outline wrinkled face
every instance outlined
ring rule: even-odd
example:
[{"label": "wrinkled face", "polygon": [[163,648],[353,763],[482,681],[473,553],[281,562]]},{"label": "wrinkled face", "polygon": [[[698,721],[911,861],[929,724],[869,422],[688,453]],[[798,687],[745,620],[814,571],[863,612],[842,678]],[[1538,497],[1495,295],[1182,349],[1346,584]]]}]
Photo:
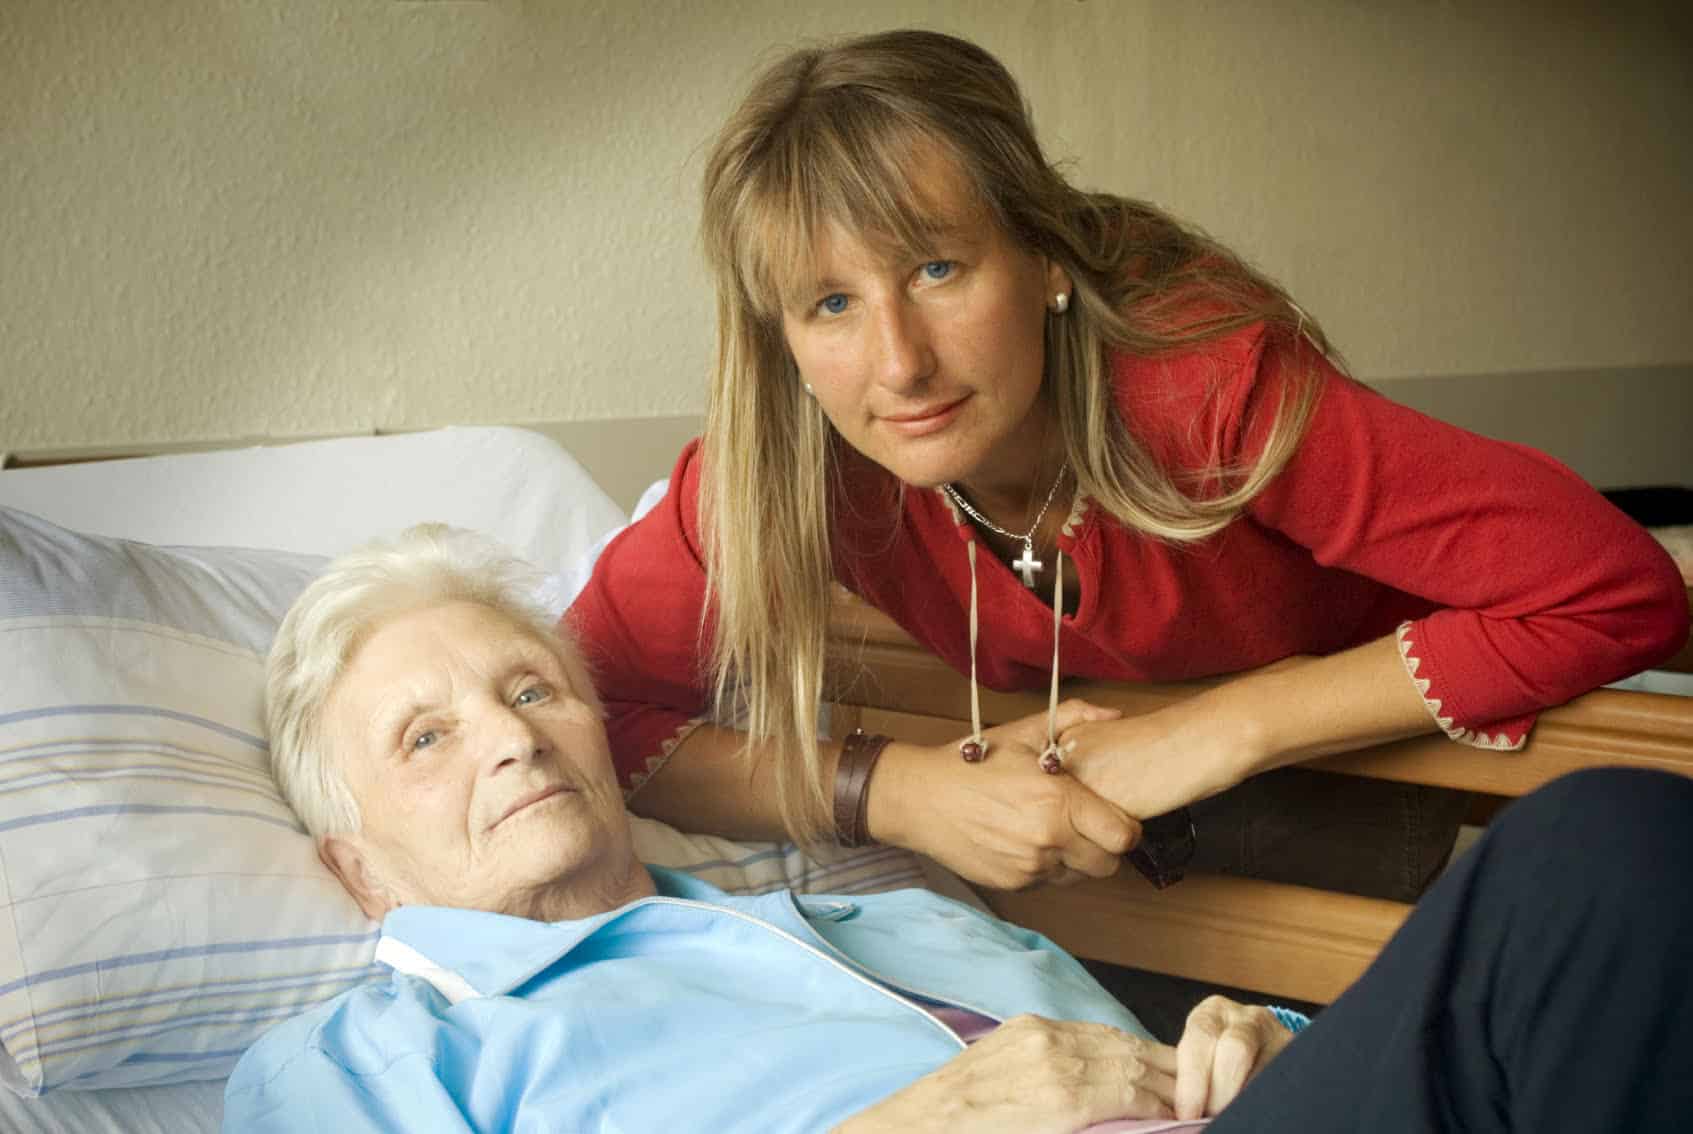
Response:
[{"label": "wrinkled face", "polygon": [[1064,272],[1041,256],[1017,245],[974,201],[952,161],[936,155],[919,181],[935,212],[933,245],[915,254],[893,255],[834,225],[815,248],[815,269],[784,304],[783,329],[790,351],[825,414],[850,445],[909,484],[926,487],[966,479],[996,461],[1039,450],[1045,410],[1038,397],[1043,378],[1045,317],[1055,292],[1069,290]]},{"label": "wrinkled face", "polygon": [[399,904],[432,904],[524,914],[536,894],[566,884],[590,890],[627,875],[634,863],[629,826],[599,714],[575,687],[559,655],[533,631],[483,604],[456,601],[416,609],[380,622],[356,648],[326,705],[325,733],[360,811],[361,828],[356,834],[326,841],[353,845],[368,877],[351,879],[346,864],[331,863],[371,917]]}]

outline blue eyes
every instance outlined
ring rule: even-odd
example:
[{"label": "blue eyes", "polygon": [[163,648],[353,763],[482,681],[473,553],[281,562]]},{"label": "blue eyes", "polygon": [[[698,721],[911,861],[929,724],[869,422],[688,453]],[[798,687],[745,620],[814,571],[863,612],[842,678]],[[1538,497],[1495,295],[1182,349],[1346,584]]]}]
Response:
[{"label": "blue eyes", "polygon": [[[946,280],[956,272],[959,264],[955,261],[944,259],[925,261],[918,270],[919,281],[925,283],[936,283]],[[833,316],[837,316],[845,313],[851,301],[846,294],[836,292],[825,296],[815,305],[818,313]]]},{"label": "blue eyes", "polygon": [[[538,704],[549,700],[552,692],[551,687],[543,683],[525,687],[513,700],[514,706],[528,706]],[[438,729],[426,729],[410,739],[405,746],[409,751],[417,752],[436,746],[442,740],[442,732]]]}]

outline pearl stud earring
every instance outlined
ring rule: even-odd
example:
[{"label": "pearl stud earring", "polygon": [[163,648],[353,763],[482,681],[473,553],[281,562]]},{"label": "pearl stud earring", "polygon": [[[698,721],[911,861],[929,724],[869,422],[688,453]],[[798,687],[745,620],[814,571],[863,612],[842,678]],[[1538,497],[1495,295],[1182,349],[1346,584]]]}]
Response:
[{"label": "pearl stud earring", "polygon": [[1069,305],[1070,297],[1068,293],[1060,292],[1055,295],[1054,300],[1054,310],[1056,314],[1063,315],[1067,310]]}]

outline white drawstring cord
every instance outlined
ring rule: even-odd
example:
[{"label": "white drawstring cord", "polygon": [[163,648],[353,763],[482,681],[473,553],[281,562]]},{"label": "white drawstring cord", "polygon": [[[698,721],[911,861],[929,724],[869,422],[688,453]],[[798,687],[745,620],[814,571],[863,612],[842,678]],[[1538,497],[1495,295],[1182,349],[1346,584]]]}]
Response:
[{"label": "white drawstring cord", "polygon": [[[973,538],[966,543],[971,581],[969,616],[970,683],[972,736],[959,747],[966,762],[977,762],[986,757],[988,745],[983,736],[978,677],[977,650],[979,635],[979,596],[976,566],[978,544]],[[1062,752],[1056,733],[1056,718],[1060,679],[1060,637],[1063,612],[1063,553],[1060,547],[1056,555],[1056,574],[1053,605],[1053,648],[1047,724],[1047,742],[1039,759],[1041,769],[1053,775],[1062,770]]]},{"label": "white drawstring cord", "polygon": [[1056,733],[1056,713],[1058,701],[1060,676],[1060,635],[1063,610],[1063,553],[1060,547],[1056,555],[1056,576],[1053,605],[1054,620],[1053,627],[1053,652],[1048,711],[1047,745],[1040,758],[1043,771],[1056,772],[1061,766],[1061,754]]},{"label": "white drawstring cord", "polygon": [[1063,548],[1058,548],[1058,581],[1053,582],[1053,685],[1050,696],[1046,697],[1046,751],[1058,752],[1058,631],[1063,630]]},{"label": "white drawstring cord", "polygon": [[971,668],[970,682],[972,727],[972,735],[969,743],[975,746],[973,754],[969,748],[963,749],[966,760],[974,762],[986,757],[987,743],[983,738],[977,671],[978,614],[978,589],[976,569],[977,545],[973,538],[967,545],[971,582],[969,618],[970,660]]}]

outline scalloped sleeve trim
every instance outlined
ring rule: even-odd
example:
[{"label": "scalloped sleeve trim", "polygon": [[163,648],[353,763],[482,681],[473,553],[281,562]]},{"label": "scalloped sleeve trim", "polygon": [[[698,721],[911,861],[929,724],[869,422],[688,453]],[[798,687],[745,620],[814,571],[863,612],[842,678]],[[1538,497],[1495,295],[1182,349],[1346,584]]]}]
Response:
[{"label": "scalloped sleeve trim", "polygon": [[1523,749],[1527,738],[1526,730],[1514,739],[1504,729],[1493,733],[1458,726],[1452,716],[1442,714],[1442,699],[1431,695],[1431,681],[1418,676],[1422,662],[1411,634],[1412,622],[1407,621],[1400,624],[1396,632],[1399,653],[1407,673],[1424,701],[1425,706],[1438,727],[1448,738],[1468,746],[1492,750],[1513,751]]},{"label": "scalloped sleeve trim", "polygon": [[623,790],[623,798],[626,805],[644,785],[665,766],[676,748],[701,725],[707,722],[708,717],[693,717],[682,723],[671,736],[663,741],[658,752],[648,755],[645,760],[643,769],[632,773],[626,786]]}]

